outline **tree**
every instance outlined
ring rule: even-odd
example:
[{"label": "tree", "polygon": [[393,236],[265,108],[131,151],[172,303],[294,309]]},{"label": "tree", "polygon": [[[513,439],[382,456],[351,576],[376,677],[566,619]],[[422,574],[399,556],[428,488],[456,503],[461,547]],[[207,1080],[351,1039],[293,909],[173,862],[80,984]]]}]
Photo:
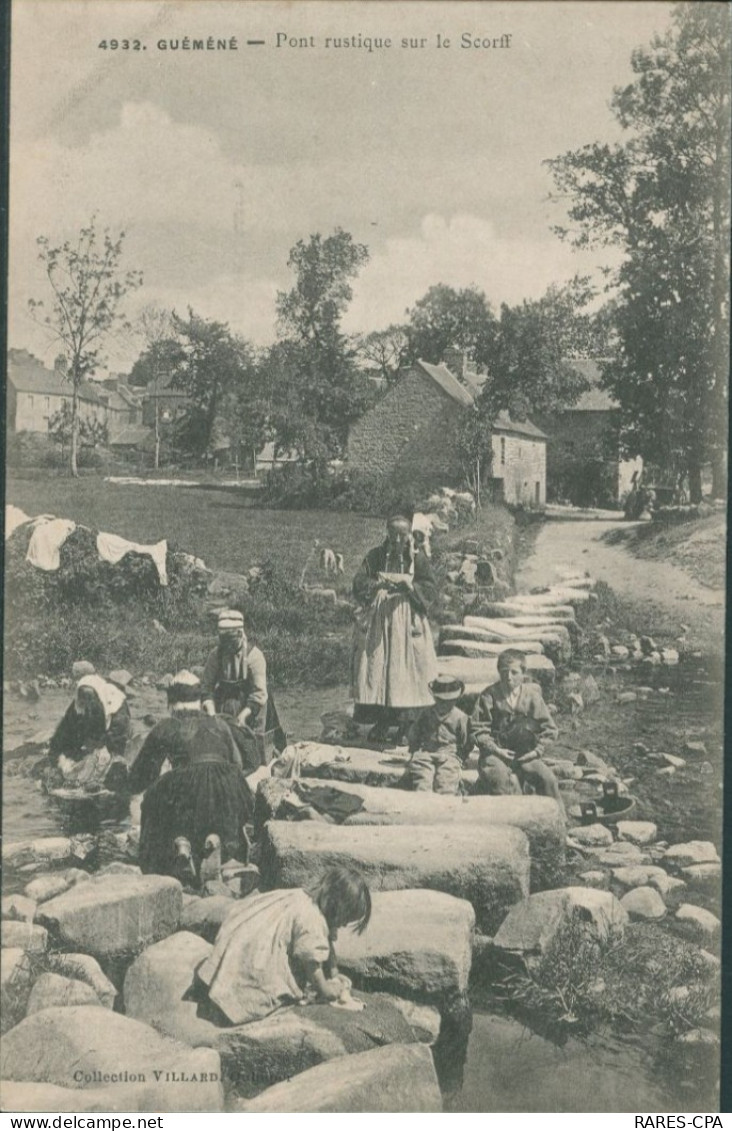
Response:
[{"label": "tree", "polygon": [[179,359],[171,375],[171,386],[185,391],[189,398],[189,407],[178,433],[179,444],[200,457],[211,452],[220,418],[231,406],[229,398],[236,395],[253,382],[256,368],[253,350],[247,342],[232,335],[227,324],[202,318],[189,307],[187,320],[172,313],[172,324],[180,349]]},{"label": "tree", "polygon": [[163,428],[160,417],[160,398],[161,382],[170,377],[182,360],[181,347],[174,337],[174,327],[171,313],[154,304],[146,304],[139,317],[138,325],[145,347],[143,353],[134,366],[131,375],[134,384],[143,384],[153,392],[155,445],[154,450],[154,467],[158,470],[160,463],[160,452]]},{"label": "tree", "polygon": [[712,461],[714,494],[724,491],[724,452],[726,447],[729,310],[730,33],[728,4],[683,3],[673,6],[671,30],[631,56],[635,81],[615,91],[611,105],[627,139],[616,145],[591,144],[548,162],[559,190],[567,200],[572,229],[558,229],[560,235],[578,245],[617,245],[625,255],[612,280],[617,290],[615,309],[618,348],[617,357],[605,367],[604,381],[621,405],[624,441],[629,455],[638,454],[670,474],[688,474],[692,500],[701,499],[703,463]]},{"label": "tree", "polygon": [[341,319],[352,297],[351,281],[368,257],[368,248],[355,242],[349,233],[337,228],[331,236],[312,235],[308,241],[299,241],[291,251],[287,264],[295,271],[295,283],[291,290],[278,294],[277,305],[281,338],[267,354],[263,366],[270,408],[270,419],[278,451],[295,450],[303,461],[323,472],[328,461],[343,454],[350,424],[372,403],[374,392],[372,383],[357,367],[353,351],[340,327]]},{"label": "tree", "polygon": [[474,287],[458,290],[444,284],[438,284],[430,288],[408,313],[409,360],[421,359],[436,364],[443,360],[446,350],[452,347],[462,351],[477,365],[484,365],[491,354],[496,327],[496,320],[483,292]]},{"label": "tree", "polygon": [[94,215],[89,224],[81,230],[77,238],[54,247],[45,235],[37,239],[39,253],[52,293],[51,305],[48,312],[43,301],[31,299],[29,305],[31,316],[49,330],[62,345],[68,365],[66,376],[71,385],[71,425],[70,464],[72,476],[78,475],[79,417],[79,391],[84,379],[102,363],[102,347],[110,336],[129,327],[120,309],[125,296],[142,284],[141,272],[120,268],[125,232],[113,238],[108,227],[100,233]]},{"label": "tree", "polygon": [[391,387],[396,382],[400,370],[407,362],[410,354],[408,329],[404,325],[392,324],[385,329],[372,332],[359,338],[356,344],[356,351],[360,359],[377,372],[387,387]]},{"label": "tree", "polygon": [[[72,408],[68,400],[64,400],[59,408],[50,418],[48,422],[48,432],[54,441],[64,447],[71,442],[73,431],[73,419]],[[95,418],[88,419],[80,417],[78,423],[78,437],[81,445],[94,448],[99,444],[105,444],[108,439],[108,427],[104,422]]]}]

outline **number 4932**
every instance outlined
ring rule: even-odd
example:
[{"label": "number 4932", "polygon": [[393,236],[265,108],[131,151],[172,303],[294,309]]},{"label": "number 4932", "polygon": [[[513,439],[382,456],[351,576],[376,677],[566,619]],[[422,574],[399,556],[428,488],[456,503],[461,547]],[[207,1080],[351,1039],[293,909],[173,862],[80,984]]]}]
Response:
[{"label": "number 4932", "polygon": [[142,49],[142,44],[140,40],[136,39],[132,40],[124,39],[120,40],[114,39],[103,39],[98,43],[98,48],[105,50],[134,50],[138,51]]}]

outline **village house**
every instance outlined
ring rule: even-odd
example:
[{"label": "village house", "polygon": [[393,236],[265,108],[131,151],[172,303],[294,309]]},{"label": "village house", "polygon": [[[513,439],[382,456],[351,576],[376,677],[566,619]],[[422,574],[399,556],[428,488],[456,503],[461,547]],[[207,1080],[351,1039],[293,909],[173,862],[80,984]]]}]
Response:
[{"label": "village house", "polygon": [[151,384],[141,391],[142,405],[142,423],[149,427],[155,428],[156,414],[159,425],[168,425],[173,424],[185,417],[189,404],[189,398],[186,392],[172,386],[170,376],[166,376]]},{"label": "village house", "polygon": [[608,391],[600,387],[601,371],[599,359],[572,359],[570,365],[583,375],[590,386],[573,406],[541,417],[539,422],[548,434],[547,457],[547,488],[549,501],[564,501],[580,506],[612,506],[620,504],[630,489],[634,473],[639,473],[644,466],[641,458],[626,459],[620,452],[620,407]]},{"label": "village house", "polygon": [[[49,422],[65,403],[71,406],[72,394],[71,382],[65,378],[66,362],[62,356],[58,356],[53,370],[47,368],[42,361],[26,350],[12,348],[8,353],[6,412],[7,431],[14,433],[25,431],[48,434]],[[95,421],[103,424],[107,424],[107,409],[101,396],[91,383],[83,381],[79,390],[79,419],[90,423]]]},{"label": "village house", "polygon": [[95,384],[99,395],[107,407],[107,424],[110,443],[131,427],[140,426],[142,419],[142,402],[139,395],[131,390],[120,374],[113,374],[108,378]]},{"label": "village house", "polygon": [[[350,430],[347,451],[347,464],[353,471],[387,477],[402,474],[406,480],[423,482],[425,487],[460,485],[465,475],[459,456],[458,433],[465,411],[473,405],[481,383],[481,376],[469,371],[458,355],[449,357],[463,377],[462,383],[444,362],[436,365],[420,360],[410,367],[395,384]],[[528,507],[543,506],[546,500],[546,435],[529,420],[517,421],[502,411],[496,419],[492,432],[492,466],[486,470],[485,486],[494,500]]]}]

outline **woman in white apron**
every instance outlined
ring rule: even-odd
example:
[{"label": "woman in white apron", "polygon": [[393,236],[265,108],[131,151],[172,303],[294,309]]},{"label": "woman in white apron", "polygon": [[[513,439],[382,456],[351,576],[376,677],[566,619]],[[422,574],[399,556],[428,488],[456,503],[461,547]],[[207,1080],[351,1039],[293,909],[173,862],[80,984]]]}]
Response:
[{"label": "woman in white apron", "polygon": [[398,727],[401,735],[419,710],[432,705],[433,700],[428,685],[437,675],[437,660],[427,614],[435,596],[435,581],[429,561],[423,551],[415,548],[409,520],[404,515],[394,515],[388,520],[386,541],[367,554],[354,580],[353,592],[361,608],[357,618],[353,657],[352,692],[355,701],[354,722],[374,724],[368,737],[373,741],[387,741],[390,728]]}]

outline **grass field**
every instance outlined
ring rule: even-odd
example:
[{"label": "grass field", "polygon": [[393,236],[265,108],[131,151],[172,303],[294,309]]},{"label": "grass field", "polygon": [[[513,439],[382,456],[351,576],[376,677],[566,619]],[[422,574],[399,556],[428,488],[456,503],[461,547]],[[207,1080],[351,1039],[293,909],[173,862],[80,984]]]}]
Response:
[{"label": "grass field", "polygon": [[[273,687],[332,686],[348,682],[353,618],[350,608],[305,597],[299,585],[307,561],[306,584],[336,588],[343,596],[350,594],[353,577],[366,551],[384,538],[384,520],[346,512],[270,510],[253,506],[247,492],[224,488],[188,488],[109,484],[98,478],[9,479],[5,499],[31,515],[49,513],[144,544],[166,538],[177,548],[201,557],[210,568],[244,574],[252,565],[269,563],[272,581],[247,597],[242,605],[250,638],[264,650]],[[93,606],[60,604],[43,607],[28,597],[17,610],[13,592],[6,593],[6,669],[12,678],[67,675],[74,660],[87,658],[102,671],[124,666],[134,673],[160,674],[202,664],[212,643],[214,624],[204,599],[196,597],[178,605],[162,590],[154,608],[134,600]],[[513,520],[505,509],[486,506],[475,524],[461,527],[444,537],[441,548],[448,549],[464,537],[477,537],[504,550],[509,575],[513,559]],[[314,541],[344,554],[344,573],[333,580],[321,572]],[[439,574],[440,547],[436,547],[435,564]],[[167,631],[158,632],[152,620],[157,620]]]},{"label": "grass field", "polygon": [[[48,513],[144,543],[166,538],[180,548],[202,558],[209,567],[240,573],[257,563],[275,558],[287,575],[297,581],[314,539],[344,554],[345,573],[338,586],[346,590],[365,552],[383,537],[383,520],[343,512],[266,510],[251,506],[251,498],[236,489],[114,485],[97,478],[36,480],[7,479],[6,500],[32,515]],[[322,580],[314,568],[311,581]]]}]

